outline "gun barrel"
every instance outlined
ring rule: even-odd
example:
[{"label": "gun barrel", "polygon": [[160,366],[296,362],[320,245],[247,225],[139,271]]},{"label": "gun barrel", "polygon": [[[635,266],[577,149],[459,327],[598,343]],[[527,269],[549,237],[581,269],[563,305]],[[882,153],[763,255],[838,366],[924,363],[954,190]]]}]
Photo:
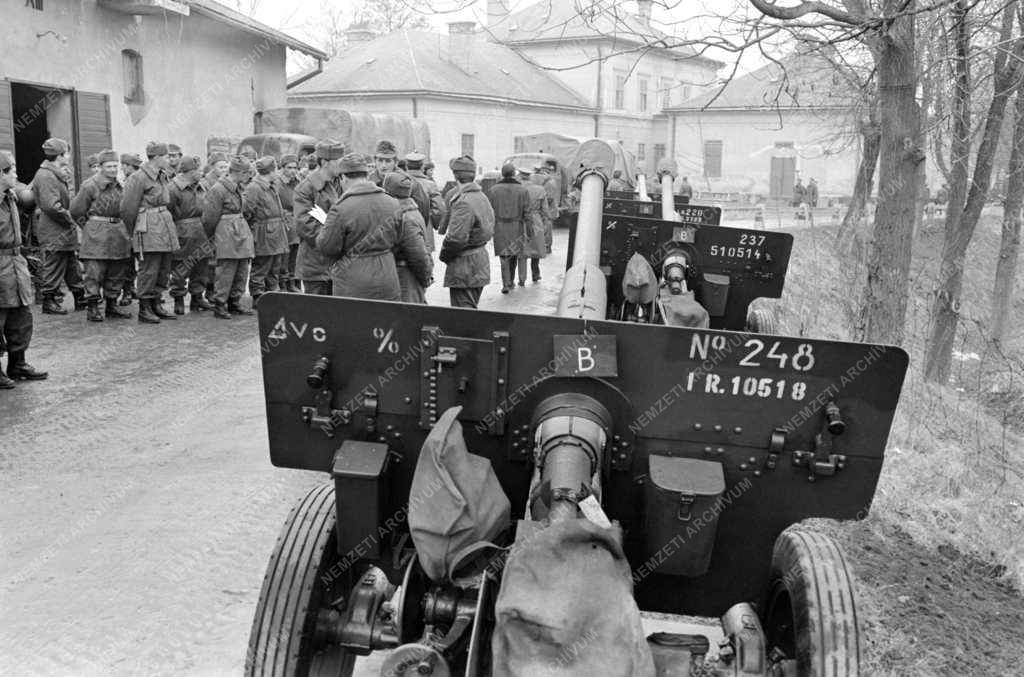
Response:
[{"label": "gun barrel", "polygon": [[605,181],[604,176],[596,171],[583,176],[580,188],[580,204],[574,242],[572,265],[566,273],[559,298],[558,316],[588,319],[605,319],[607,296],[605,275],[599,269],[601,241],[601,220]]}]

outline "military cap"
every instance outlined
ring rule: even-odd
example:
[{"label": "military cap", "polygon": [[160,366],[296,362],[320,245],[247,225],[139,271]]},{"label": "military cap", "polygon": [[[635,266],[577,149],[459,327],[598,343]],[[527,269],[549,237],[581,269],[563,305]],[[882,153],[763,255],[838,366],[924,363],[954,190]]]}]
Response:
[{"label": "military cap", "polygon": [[476,163],[472,156],[464,155],[453,159],[449,163],[450,169],[454,172],[476,173]]},{"label": "military cap", "polygon": [[313,170],[317,168],[318,164],[318,160],[316,154],[309,154],[305,159],[308,169]]},{"label": "military cap", "polygon": [[199,168],[200,164],[200,158],[193,156],[184,156],[181,161],[178,168],[181,173],[189,172]]},{"label": "military cap", "polygon": [[397,198],[406,198],[411,195],[413,178],[407,174],[400,172],[393,172],[387,174],[384,180],[383,185],[385,192]]},{"label": "military cap", "polygon": [[281,156],[279,163],[281,167],[283,167],[288,164],[293,163],[298,164],[298,157],[294,154],[285,154]]},{"label": "military cap", "polygon": [[392,141],[384,139],[377,142],[374,153],[375,157],[380,157],[384,158],[395,157],[397,156],[397,149]]},{"label": "military cap", "polygon": [[229,171],[234,172],[249,172],[251,169],[251,165],[248,159],[242,156],[236,155],[229,160]]},{"label": "military cap", "polygon": [[429,160],[426,160],[423,166],[424,171],[425,170],[434,169],[435,167],[435,163],[431,160],[427,159]]},{"label": "military cap", "polygon": [[95,155],[97,163],[102,164],[109,162],[119,162],[119,157],[115,151],[109,149],[105,149]]},{"label": "military cap", "polygon": [[87,166],[91,167],[100,164],[99,155],[98,153],[93,153],[86,157]]},{"label": "military cap", "polygon": [[424,154],[418,151],[413,151],[409,153],[403,158],[408,162],[419,163],[423,162],[427,159]]},{"label": "military cap", "polygon": [[150,157],[163,156],[168,154],[168,148],[166,143],[154,141],[150,141],[146,147],[146,155]]},{"label": "military cap", "polygon": [[502,166],[501,170],[501,174],[503,178],[513,177],[517,174],[517,169],[514,164],[507,163]]},{"label": "military cap", "polygon": [[265,156],[256,161],[256,169],[259,174],[268,174],[274,170],[276,165],[273,156]]},{"label": "military cap", "polygon": [[119,157],[122,164],[128,164],[133,166],[137,168],[141,167],[142,163],[141,157],[136,153],[129,154],[123,154]]},{"label": "military cap", "polygon": [[226,154],[222,152],[214,152],[209,155],[209,164],[215,164],[218,162],[224,161],[225,162],[229,160]]},{"label": "military cap", "polygon": [[368,168],[363,156],[357,153],[349,153],[341,158],[340,169],[340,173],[345,174],[364,173],[368,172]]},{"label": "military cap", "polygon": [[66,141],[58,138],[48,138],[42,145],[42,149],[46,155],[59,155],[68,152],[68,145]]},{"label": "military cap", "polygon": [[5,171],[10,168],[13,164],[10,158],[6,152],[0,152],[0,172]]},{"label": "military cap", "polygon": [[167,145],[168,150],[168,154],[176,153],[181,155],[182,151],[179,145],[171,143]]},{"label": "military cap", "polygon": [[345,154],[345,148],[343,144],[332,139],[324,139],[316,144],[315,154],[318,158],[326,160],[334,160],[342,158]]},{"label": "military cap", "polygon": [[240,156],[245,158],[251,161],[255,161],[258,157],[256,152],[251,148],[247,147],[239,153]]}]

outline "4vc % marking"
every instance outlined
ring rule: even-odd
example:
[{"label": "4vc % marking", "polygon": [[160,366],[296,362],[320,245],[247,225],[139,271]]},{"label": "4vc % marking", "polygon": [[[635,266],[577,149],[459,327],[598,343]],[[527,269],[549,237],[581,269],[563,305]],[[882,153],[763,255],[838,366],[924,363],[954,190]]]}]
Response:
[{"label": "4vc % marking", "polygon": [[386,330],[380,327],[375,327],[372,332],[373,338],[380,342],[377,349],[377,353],[389,352],[396,355],[400,350],[398,342],[393,339],[394,330],[390,328]]}]

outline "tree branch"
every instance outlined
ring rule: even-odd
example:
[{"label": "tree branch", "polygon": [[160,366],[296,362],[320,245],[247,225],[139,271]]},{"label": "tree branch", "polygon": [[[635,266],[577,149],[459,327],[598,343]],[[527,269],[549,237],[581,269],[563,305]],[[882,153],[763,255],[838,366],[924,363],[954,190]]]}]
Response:
[{"label": "tree branch", "polygon": [[779,7],[773,2],[766,0],[750,0],[752,5],[766,16],[780,20],[791,20],[815,13],[825,16],[837,22],[854,26],[864,24],[867,20],[867,16],[859,16],[815,0],[805,0],[792,7]]}]

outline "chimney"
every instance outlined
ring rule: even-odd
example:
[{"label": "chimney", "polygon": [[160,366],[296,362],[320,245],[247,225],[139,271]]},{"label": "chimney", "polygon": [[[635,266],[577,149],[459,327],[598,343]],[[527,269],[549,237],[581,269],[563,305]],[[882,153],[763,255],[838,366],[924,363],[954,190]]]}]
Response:
[{"label": "chimney", "polygon": [[464,70],[468,71],[470,67],[470,54],[471,42],[474,38],[476,23],[471,21],[448,22],[449,34],[449,60],[455,65]]},{"label": "chimney", "polygon": [[376,32],[363,23],[353,24],[347,28],[344,32],[346,43],[350,45],[358,43],[369,42],[377,37]]},{"label": "chimney", "polygon": [[642,24],[649,27],[651,18],[653,0],[637,0],[638,12],[638,17]]}]

